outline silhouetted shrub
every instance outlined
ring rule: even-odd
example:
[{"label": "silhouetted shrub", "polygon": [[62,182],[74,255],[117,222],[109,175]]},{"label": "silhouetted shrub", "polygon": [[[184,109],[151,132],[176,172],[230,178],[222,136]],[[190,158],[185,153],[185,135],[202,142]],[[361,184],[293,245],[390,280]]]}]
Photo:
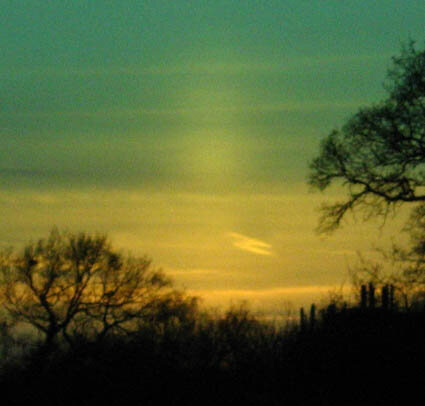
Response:
[{"label": "silhouetted shrub", "polygon": [[403,403],[406,391],[414,395],[414,399],[421,399],[422,385],[415,383],[422,379],[422,371],[425,360],[425,314],[423,310],[389,310],[378,303],[373,307],[364,308],[360,305],[331,303],[321,309],[311,311],[306,329],[286,330],[260,320],[244,307],[232,308],[222,314],[199,311],[189,323],[144,324],[136,333],[129,336],[112,335],[101,341],[94,342],[83,337],[72,347],[60,345],[46,355],[42,346],[35,346],[18,361],[4,364],[0,377],[0,388],[5,404],[16,405],[38,401],[45,404],[66,405],[166,404],[171,405],[259,405],[373,405]]}]

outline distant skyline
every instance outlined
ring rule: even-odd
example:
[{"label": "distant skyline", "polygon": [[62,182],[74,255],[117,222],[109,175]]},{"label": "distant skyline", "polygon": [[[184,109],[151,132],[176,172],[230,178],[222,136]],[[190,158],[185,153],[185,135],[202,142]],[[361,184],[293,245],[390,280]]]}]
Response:
[{"label": "distant skyline", "polygon": [[371,105],[385,97],[384,81],[392,58],[410,38],[417,41],[418,48],[424,46],[425,3],[421,1],[285,1],[223,0],[173,1],[107,0],[73,1],[4,0],[0,9],[0,200],[1,211],[0,246],[18,246],[46,235],[53,226],[72,231],[106,232],[115,245],[139,255],[147,254],[182,286],[205,297],[206,303],[216,304],[247,299],[259,308],[278,310],[287,300],[297,304],[314,300],[347,281],[347,267],[356,261],[356,251],[369,252],[375,246],[400,237],[397,218],[380,231],[378,223],[351,223],[328,237],[315,234],[320,204],[339,195],[337,188],[330,194],[309,193],[306,183],[309,162],[317,153],[321,139],[363,106]]}]

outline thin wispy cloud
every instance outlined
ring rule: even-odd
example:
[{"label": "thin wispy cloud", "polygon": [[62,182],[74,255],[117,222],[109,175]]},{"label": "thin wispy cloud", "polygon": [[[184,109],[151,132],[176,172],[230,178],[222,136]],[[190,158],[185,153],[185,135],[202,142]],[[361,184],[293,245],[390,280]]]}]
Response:
[{"label": "thin wispy cloud", "polygon": [[273,254],[271,250],[272,246],[266,242],[253,238],[238,233],[232,232],[228,233],[229,237],[234,241],[232,243],[234,247],[254,254],[269,256]]},{"label": "thin wispy cloud", "polygon": [[328,55],[320,57],[300,56],[294,60],[286,60],[279,62],[264,62],[252,61],[248,62],[232,61],[191,61],[181,64],[158,65],[118,64],[107,66],[78,66],[58,67],[50,66],[46,67],[16,68],[12,71],[10,69],[0,68],[0,76],[48,76],[52,77],[71,76],[87,77],[98,76],[166,76],[188,74],[222,74],[220,75],[282,73],[294,71],[300,71],[300,67],[316,69],[328,67],[334,69],[336,65],[344,65],[351,63],[373,64],[377,62],[388,60],[392,55],[389,51],[376,54]]},{"label": "thin wispy cloud", "polygon": [[[143,108],[123,109],[119,108],[109,109],[97,109],[92,111],[85,109],[65,111],[61,110],[33,111],[0,112],[0,117],[11,117],[44,118],[46,119],[54,117],[59,118],[78,118],[97,119],[101,118],[118,119],[135,119],[147,116],[151,117],[184,116],[193,116],[200,113],[208,112],[209,114],[232,113],[246,114],[247,113],[255,113],[259,114],[272,112],[276,113],[311,112],[316,112],[330,110],[352,110],[362,104],[363,100],[355,98],[350,100],[343,100],[320,102],[311,101],[307,100],[302,102],[295,101],[291,101],[284,103],[242,104],[238,106],[233,105],[223,106],[199,106],[164,108]],[[8,130],[0,127],[0,131],[7,134]]]}]

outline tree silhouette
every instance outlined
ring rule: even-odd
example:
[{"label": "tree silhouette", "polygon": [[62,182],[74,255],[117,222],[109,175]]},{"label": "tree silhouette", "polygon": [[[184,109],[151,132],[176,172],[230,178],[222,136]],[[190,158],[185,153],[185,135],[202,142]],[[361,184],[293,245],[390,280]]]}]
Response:
[{"label": "tree silhouette", "polygon": [[341,129],[332,131],[322,142],[319,156],[310,163],[309,185],[323,191],[333,184],[342,183],[347,193],[347,198],[337,203],[324,206],[320,222],[319,231],[331,231],[338,227],[348,211],[362,210],[368,219],[372,215],[387,215],[389,211],[404,203],[414,203],[425,204],[425,50],[419,51],[415,49],[414,41],[403,47],[400,57],[393,57],[393,67],[388,73],[389,82],[386,87],[388,98],[380,103],[359,110]]},{"label": "tree silhouette", "polygon": [[[383,295],[385,295],[384,288],[390,286],[393,290],[390,296],[401,306],[406,309],[413,307],[424,306],[425,300],[425,212],[420,219],[416,214],[414,219],[410,220],[407,228],[410,235],[410,245],[407,247],[402,247],[395,244],[388,250],[377,250],[377,254],[380,254],[381,260],[366,259],[359,255],[359,263],[353,267],[349,267],[353,285],[358,288],[363,285],[367,285],[371,283],[378,288],[383,290]],[[418,215],[425,207],[421,205],[421,210],[416,210]]]},{"label": "tree silhouette", "polygon": [[10,250],[0,255],[0,288],[1,300],[9,318],[14,321],[29,324],[44,334],[46,348],[52,348],[58,337],[62,337],[71,345],[78,336],[99,340],[110,334],[128,334],[140,328],[140,324],[154,321],[163,322],[172,318],[184,318],[194,310],[196,299],[185,296],[171,287],[171,283],[160,270],[152,269],[150,259],[126,257],[113,250],[105,236],[93,236],[86,234],[65,234],[53,229],[48,239],[41,239],[36,243],[30,243],[20,254]]}]

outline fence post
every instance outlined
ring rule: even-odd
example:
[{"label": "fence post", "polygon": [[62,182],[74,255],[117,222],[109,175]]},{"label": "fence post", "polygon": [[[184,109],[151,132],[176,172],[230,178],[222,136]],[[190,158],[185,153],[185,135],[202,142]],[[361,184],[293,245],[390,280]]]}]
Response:
[{"label": "fence post", "polygon": [[373,283],[371,281],[369,284],[369,308],[374,308],[375,306],[375,287]]},{"label": "fence post", "polygon": [[389,287],[388,285],[384,285],[382,288],[382,292],[381,297],[382,307],[384,310],[388,310],[389,306]]},{"label": "fence post", "polygon": [[316,307],[314,303],[311,305],[310,312],[310,330],[314,330],[316,323]]},{"label": "fence post", "polygon": [[307,325],[307,321],[304,309],[302,306],[300,309],[300,328],[301,332],[305,332],[306,330]]},{"label": "fence post", "polygon": [[361,285],[361,299],[360,303],[361,309],[366,309],[367,305],[367,288],[365,284]]}]

